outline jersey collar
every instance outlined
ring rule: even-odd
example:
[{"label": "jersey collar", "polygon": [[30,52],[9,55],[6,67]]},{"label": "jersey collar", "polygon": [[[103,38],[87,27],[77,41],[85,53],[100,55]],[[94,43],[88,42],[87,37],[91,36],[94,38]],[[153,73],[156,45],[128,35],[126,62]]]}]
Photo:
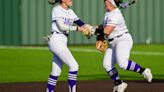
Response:
[{"label": "jersey collar", "polygon": [[117,8],[113,10],[107,13],[111,14],[114,13],[114,12],[120,10]]},{"label": "jersey collar", "polygon": [[62,7],[59,5],[58,4],[59,9],[60,9],[65,12],[68,12],[69,9],[67,10]]}]

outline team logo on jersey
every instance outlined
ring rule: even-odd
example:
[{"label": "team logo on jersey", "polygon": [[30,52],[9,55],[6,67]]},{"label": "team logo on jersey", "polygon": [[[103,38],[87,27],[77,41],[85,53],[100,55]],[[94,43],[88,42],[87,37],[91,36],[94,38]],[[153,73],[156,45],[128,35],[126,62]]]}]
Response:
[{"label": "team logo on jersey", "polygon": [[64,20],[64,24],[68,25],[72,25],[73,24],[73,20],[68,18],[63,18]]},{"label": "team logo on jersey", "polygon": [[109,19],[108,18],[107,23],[112,22],[112,21],[113,20]]},{"label": "team logo on jersey", "polygon": [[113,21],[107,17],[105,17],[104,22],[104,24],[108,24],[109,23]]}]

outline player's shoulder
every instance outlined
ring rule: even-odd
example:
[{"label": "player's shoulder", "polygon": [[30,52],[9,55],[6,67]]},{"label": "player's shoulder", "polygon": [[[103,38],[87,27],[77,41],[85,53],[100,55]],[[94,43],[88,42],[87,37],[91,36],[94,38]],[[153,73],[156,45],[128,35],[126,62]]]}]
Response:
[{"label": "player's shoulder", "polygon": [[59,11],[60,9],[59,5],[55,6],[54,6],[52,10],[53,11]]},{"label": "player's shoulder", "polygon": [[70,8],[68,9],[69,13],[74,13],[74,11]]},{"label": "player's shoulder", "polygon": [[121,18],[122,16],[122,15],[121,11],[117,8],[110,14],[109,13],[110,17],[117,19]]}]

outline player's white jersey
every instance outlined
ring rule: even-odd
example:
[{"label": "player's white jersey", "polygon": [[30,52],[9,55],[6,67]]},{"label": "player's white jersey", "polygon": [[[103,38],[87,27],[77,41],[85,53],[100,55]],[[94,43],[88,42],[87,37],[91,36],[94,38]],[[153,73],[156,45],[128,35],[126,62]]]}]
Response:
[{"label": "player's white jersey", "polygon": [[110,39],[120,35],[126,32],[128,32],[127,25],[126,27],[125,21],[121,12],[117,7],[116,9],[110,12],[106,12],[104,19],[104,23],[103,24],[104,26],[108,25],[115,26],[115,28],[112,32],[108,37],[108,39]]},{"label": "player's white jersey", "polygon": [[58,5],[54,7],[52,11],[52,31],[56,31],[60,33],[67,32],[66,30],[60,30],[57,25],[56,22],[56,20],[62,20],[65,25],[69,25],[69,26],[73,25],[73,22],[79,19],[72,9],[69,9],[67,10],[63,8],[59,5]]}]

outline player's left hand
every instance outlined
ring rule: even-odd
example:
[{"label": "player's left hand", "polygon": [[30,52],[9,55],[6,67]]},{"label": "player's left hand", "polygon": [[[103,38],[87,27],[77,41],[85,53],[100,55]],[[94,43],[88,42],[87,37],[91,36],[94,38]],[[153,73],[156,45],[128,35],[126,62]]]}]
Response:
[{"label": "player's left hand", "polygon": [[42,39],[46,42],[48,42],[52,36],[52,34],[48,34],[50,35],[43,36]]},{"label": "player's left hand", "polygon": [[107,42],[104,37],[105,36],[99,36],[101,35],[97,36],[96,47],[97,50],[101,52],[105,52],[108,46]]}]

